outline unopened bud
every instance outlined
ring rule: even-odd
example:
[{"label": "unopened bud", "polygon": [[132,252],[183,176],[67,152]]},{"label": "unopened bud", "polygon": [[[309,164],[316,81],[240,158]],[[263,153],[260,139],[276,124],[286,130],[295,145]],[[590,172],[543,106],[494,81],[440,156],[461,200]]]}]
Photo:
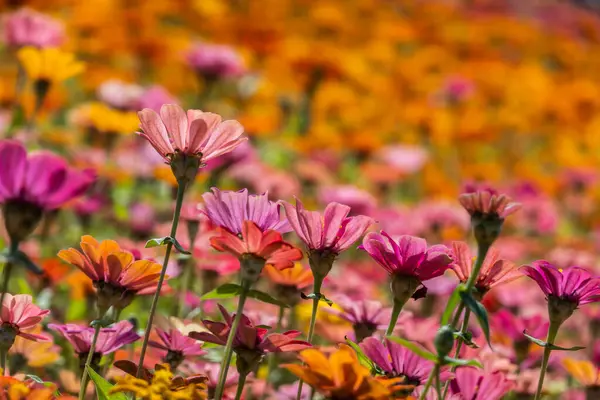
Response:
[{"label": "unopened bud", "polygon": [[454,334],[453,330],[450,326],[446,325],[440,328],[437,333],[434,340],[434,344],[439,357],[445,357],[451,352],[454,345]]}]

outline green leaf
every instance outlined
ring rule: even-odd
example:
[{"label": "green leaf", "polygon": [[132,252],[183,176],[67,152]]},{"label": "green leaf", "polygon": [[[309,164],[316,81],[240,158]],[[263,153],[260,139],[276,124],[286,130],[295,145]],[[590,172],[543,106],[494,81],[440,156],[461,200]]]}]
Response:
[{"label": "green leaf", "polygon": [[373,361],[369,359],[370,358],[366,356],[362,350],[359,345],[354,342],[346,337],[345,336],[345,340],[348,345],[356,352],[359,362],[364,366],[368,368],[372,371],[376,369],[376,366]]},{"label": "green leaf", "polygon": [[28,379],[30,379],[37,383],[43,384],[45,383],[39,376],[35,375],[26,375],[25,377]]},{"label": "green leaf", "polygon": [[480,348],[477,344],[472,341],[472,337],[471,333],[467,332],[468,333],[463,333],[459,331],[457,331],[453,333],[453,334],[455,338],[460,340],[466,345],[471,348]]},{"label": "green leaf", "polygon": [[313,293],[306,295],[303,293],[301,293],[301,298],[306,300],[309,299],[313,299],[318,298],[320,302],[321,301],[327,303],[330,307],[333,305],[333,301],[330,300],[320,293]]},{"label": "green leaf", "polygon": [[482,329],[488,344],[491,349],[490,335],[490,331],[488,315],[486,310],[484,306],[473,297],[471,293],[466,292],[462,291],[463,292],[459,292],[463,302],[471,311],[476,316],[480,326]]},{"label": "green leaf", "polygon": [[174,238],[170,236],[166,236],[159,238],[154,238],[147,241],[145,248],[150,248],[162,246],[171,243],[179,253],[190,255],[191,253],[184,249],[178,241]]},{"label": "green leaf", "polygon": [[482,364],[478,361],[473,359],[471,360],[457,359],[450,357],[446,356],[443,361],[445,365],[460,366],[472,366],[480,368],[483,368]]},{"label": "green leaf", "polygon": [[117,393],[111,394],[110,391],[113,387],[112,385],[101,376],[95,372],[92,368],[88,368],[87,370],[90,377],[94,383],[96,390],[98,400],[127,400],[127,396],[123,393]]},{"label": "green leaf", "polygon": [[551,350],[564,351],[576,351],[581,350],[586,348],[582,346],[576,346],[568,348],[563,347],[555,345],[556,344],[550,344],[527,334],[524,330],[523,333],[526,338],[533,343],[537,344],[538,346],[546,348],[547,347],[551,349]]},{"label": "green leaf", "polygon": [[[232,283],[226,283],[209,292],[202,296],[202,300],[221,299],[233,298],[239,296],[243,289],[240,285]],[[256,290],[249,290],[247,296],[265,303],[276,305],[281,307],[288,308],[288,305],[274,298],[269,294]]]},{"label": "green leaf", "polygon": [[438,358],[435,354],[429,352],[421,347],[415,343],[398,337],[388,336],[388,339],[397,343],[407,348],[416,354],[423,358],[427,359],[431,361],[437,362]]},{"label": "green leaf", "polygon": [[461,298],[460,294],[464,289],[464,285],[460,284],[462,285],[457,286],[450,297],[441,318],[440,326],[447,325],[450,321],[452,314],[459,302]]}]

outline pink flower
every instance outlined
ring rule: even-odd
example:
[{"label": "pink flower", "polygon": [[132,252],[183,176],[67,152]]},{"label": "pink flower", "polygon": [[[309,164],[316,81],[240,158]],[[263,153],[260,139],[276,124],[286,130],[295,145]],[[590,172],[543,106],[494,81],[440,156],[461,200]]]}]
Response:
[{"label": "pink flower", "polygon": [[149,342],[150,346],[167,352],[165,359],[171,366],[174,371],[184,359],[190,357],[200,356],[207,353],[202,348],[202,343],[198,342],[197,340],[183,334],[177,328],[171,328],[168,332],[156,327],[155,330],[159,337],[162,343],[153,340]]},{"label": "pink flower", "polygon": [[379,329],[385,329],[391,317],[392,309],[384,307],[380,302],[369,300],[352,300],[348,298],[342,298],[335,303],[340,306],[341,310],[330,308],[325,308],[324,311],[351,323],[353,327],[355,335],[355,341],[360,342],[365,338],[373,335]]},{"label": "pink flower", "polygon": [[452,393],[461,394],[461,399],[476,400],[499,400],[513,388],[514,384],[506,378],[504,374],[500,372],[493,373],[489,373],[470,367],[462,367],[457,370],[455,374],[455,379],[450,382],[450,386]]},{"label": "pink flower", "polygon": [[398,242],[394,241],[386,232],[381,231],[381,233],[372,232],[366,235],[361,246],[359,248],[366,251],[371,257],[391,275],[414,276],[422,282],[442,275],[450,266],[452,262],[450,251],[446,246],[440,245],[435,245],[428,248],[425,239],[406,235],[400,236]]},{"label": "pink flower", "polygon": [[[105,355],[114,352],[123,346],[137,341],[140,337],[136,332],[135,327],[128,321],[121,321],[106,328],[101,328],[95,348],[95,353]],[[77,354],[86,356],[90,350],[95,328],[73,324],[48,324],[49,328],[61,334],[73,347]]]},{"label": "pink flower", "polygon": [[422,169],[429,159],[429,154],[423,147],[407,145],[396,145],[382,148],[378,153],[378,157],[392,168],[404,174],[413,174]]},{"label": "pink flower", "polygon": [[97,97],[103,102],[114,108],[122,110],[136,110],[139,100],[143,93],[144,89],[140,86],[136,84],[130,84],[117,80],[109,80],[102,83],[97,89]]},{"label": "pink flower", "polygon": [[[488,251],[475,284],[475,286],[481,295],[486,293],[495,286],[512,281],[522,276],[515,264],[509,261],[499,259],[499,252],[493,248]],[[474,265],[474,257],[470,250],[469,246],[463,242],[452,242],[453,254],[455,262],[452,266],[452,270],[463,283],[467,281],[472,273]]]},{"label": "pink flower", "polygon": [[137,133],[146,138],[159,154],[169,163],[176,154],[180,154],[201,158],[201,164],[232,150],[248,138],[242,137],[243,128],[239,122],[232,120],[223,121],[220,115],[199,110],[188,110],[187,115],[179,105],[165,104],[160,108],[160,115],[153,110],[146,108],[138,113],[141,131]]},{"label": "pink flower", "polygon": [[510,197],[504,194],[499,194],[494,190],[490,188],[487,188],[475,191],[471,191],[464,193],[459,196],[459,201],[472,217],[489,215],[494,216],[502,220],[511,214],[517,211],[521,208],[521,203],[513,202]]},{"label": "pink flower", "polygon": [[529,341],[524,337],[523,332],[526,331],[529,335],[540,338],[547,333],[548,321],[544,319],[541,315],[535,315],[530,317],[518,316],[506,310],[501,310],[492,316],[492,325],[501,333],[507,336],[515,342],[524,340]]},{"label": "pink flower", "polygon": [[563,270],[558,268],[544,260],[539,260],[525,266],[521,267],[521,271],[535,281],[539,286],[547,297],[554,297],[567,302],[574,303],[575,307],[577,306],[600,301],[600,277],[593,276],[590,272],[582,268],[576,267],[570,267]]},{"label": "pink flower", "polygon": [[296,199],[296,207],[286,202],[282,202],[285,209],[288,220],[293,229],[299,237],[306,245],[310,251],[327,251],[338,254],[350,247],[354,242],[360,238],[374,221],[372,218],[360,215],[359,216],[349,217],[350,207],[339,203],[329,203],[322,216],[318,211],[311,211],[305,210],[300,200]]},{"label": "pink flower", "polygon": [[34,304],[30,295],[19,294],[14,296],[9,293],[5,293],[2,305],[2,309],[0,315],[0,329],[3,333],[4,337],[12,336],[13,340],[16,335],[34,341],[49,341],[48,336],[41,334],[39,335],[26,332],[40,323],[45,316],[49,314],[50,310],[43,310]]},{"label": "pink flower", "polygon": [[145,92],[139,97],[137,107],[139,109],[143,109],[148,108],[153,110],[159,112],[162,106],[166,104],[177,104],[178,102],[176,98],[172,95],[163,87],[159,85],[154,85],[148,88],[147,88]]},{"label": "pink flower", "polygon": [[62,23],[46,15],[27,8],[23,8],[6,16],[4,23],[4,40],[7,45],[16,47],[31,46],[42,48],[60,46],[64,40],[64,28]]},{"label": "pink flower", "polygon": [[283,233],[289,232],[291,229],[287,220],[280,215],[280,205],[269,200],[267,192],[260,195],[249,195],[247,188],[237,192],[229,191],[221,191],[217,188],[212,188],[212,192],[207,192],[202,195],[205,206],[205,213],[214,225],[221,227],[234,234],[241,234],[244,221],[253,221],[261,231],[274,230]]},{"label": "pink flower", "polygon": [[370,193],[360,189],[352,185],[341,185],[337,186],[329,186],[322,188],[319,192],[319,201],[326,204],[334,202],[344,204],[350,207],[352,215],[358,215],[362,214],[371,215],[377,205],[377,199]]},{"label": "pink flower", "polygon": [[16,140],[5,140],[0,142],[0,203],[18,202],[31,204],[44,210],[51,210],[59,208],[66,203],[84,193],[95,179],[95,174],[90,170],[80,171],[70,168],[64,159],[52,153],[44,151],[32,153],[28,156],[24,146]]},{"label": "pink flower", "polygon": [[219,45],[204,43],[198,43],[187,53],[187,61],[190,66],[207,79],[216,79],[240,76],[245,70],[242,59],[236,51],[231,47],[223,45]]}]

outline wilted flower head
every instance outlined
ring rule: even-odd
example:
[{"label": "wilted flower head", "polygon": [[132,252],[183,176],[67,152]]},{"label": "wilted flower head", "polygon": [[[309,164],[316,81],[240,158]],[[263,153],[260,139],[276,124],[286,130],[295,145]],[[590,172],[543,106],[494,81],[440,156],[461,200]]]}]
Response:
[{"label": "wilted flower head", "polygon": [[174,327],[166,331],[159,328],[154,328],[161,342],[151,340],[149,343],[150,346],[165,351],[164,361],[170,365],[171,369],[175,370],[185,358],[199,356],[207,353],[202,348],[202,343],[184,334]]},{"label": "wilted flower head", "polygon": [[544,260],[539,260],[528,265],[521,267],[521,271],[535,281],[543,291],[548,301],[548,308],[550,316],[550,320],[560,324],[570,316],[578,306],[594,302],[600,301],[600,278],[592,275],[589,271],[578,267],[570,267],[564,270],[558,268]]},{"label": "wilted flower head", "polygon": [[187,61],[189,65],[206,79],[211,80],[240,76],[245,70],[243,61],[238,53],[232,47],[224,45],[219,45],[204,43],[197,43],[191,48],[187,54]]},{"label": "wilted flower head", "polygon": [[4,41],[6,45],[15,47],[30,46],[34,46],[40,48],[60,46],[64,40],[64,28],[62,23],[46,15],[27,8],[23,8],[15,12],[6,15],[4,21]]},{"label": "wilted flower head", "polygon": [[[166,104],[160,108],[160,114],[149,108],[144,109],[138,113],[141,131],[137,133],[147,139],[159,154],[171,165],[177,178],[184,177],[191,181],[195,175],[198,167],[210,160],[232,150],[247,138],[241,137],[244,130],[240,123],[234,120],[223,121],[220,115],[191,109],[186,112],[178,105]],[[180,168],[175,162],[178,157],[183,157],[183,164]],[[188,162],[196,160],[195,164]]]},{"label": "wilted flower head", "polygon": [[87,275],[93,282],[98,292],[98,305],[101,311],[105,311],[111,306],[122,308],[126,307],[133,299],[136,294],[151,294],[156,291],[162,266],[153,261],[144,259],[136,261],[134,255],[130,252],[122,249],[115,241],[109,240],[99,242],[91,236],[86,235],[81,238],[81,251],[71,248],[67,250],[62,250],[57,254],[62,260],[75,266]]},{"label": "wilted flower head", "polygon": [[28,155],[23,145],[15,140],[0,141],[0,201],[2,205],[5,224],[9,234],[14,241],[19,241],[27,237],[37,225],[44,211],[54,210],[84,193],[88,189],[95,179],[95,174],[88,170],[84,171],[78,171],[69,167],[64,159],[50,152],[38,152]]},{"label": "wilted flower head", "polygon": [[287,220],[280,215],[280,205],[269,200],[267,192],[260,195],[250,195],[247,189],[236,191],[221,191],[217,188],[212,188],[212,192],[207,192],[202,195],[205,206],[205,213],[213,224],[223,228],[234,234],[240,235],[245,221],[253,221],[261,231],[274,230],[283,233],[289,232],[291,229]]},{"label": "wilted flower head", "polygon": [[26,339],[34,341],[49,341],[48,335],[43,334],[37,334],[31,331],[50,311],[41,309],[33,303],[30,295],[19,294],[13,295],[5,292],[0,315],[0,333],[1,339],[0,346],[6,349],[11,347],[17,335]]},{"label": "wilted flower head", "polygon": [[[475,286],[481,296],[495,286],[512,281],[522,276],[515,263],[505,260],[499,259],[499,252],[492,248],[487,253],[477,279]],[[454,262],[452,266],[452,270],[463,283],[467,281],[472,273],[475,261],[468,244],[461,242],[453,242],[452,246]]]},{"label": "wilted flower head", "polygon": [[455,374],[455,379],[450,382],[451,393],[462,395],[460,399],[481,400],[500,400],[513,388],[513,384],[502,372],[496,372],[492,373],[480,370],[470,367],[460,367]]},{"label": "wilted flower head", "polygon": [[[238,371],[248,371],[260,361],[265,353],[278,352],[292,352],[302,350],[311,346],[308,342],[294,339],[302,333],[293,330],[282,333],[274,333],[268,334],[268,329],[255,326],[252,322],[246,315],[242,315],[240,323],[233,342],[233,349],[236,353],[238,357]],[[235,317],[235,314],[230,315],[220,304],[219,308],[224,319],[224,323],[207,320],[202,321],[209,332],[192,332],[188,335],[195,339],[224,346],[225,345]]]},{"label": "wilted flower head", "polygon": [[416,290],[422,282],[442,275],[451,266],[452,260],[450,249],[442,245],[435,245],[428,248],[425,239],[406,235],[401,236],[396,243],[385,231],[380,233],[372,232],[366,235],[362,244],[359,248],[366,251],[370,256],[392,276],[392,291],[398,301],[404,302],[414,295]]}]

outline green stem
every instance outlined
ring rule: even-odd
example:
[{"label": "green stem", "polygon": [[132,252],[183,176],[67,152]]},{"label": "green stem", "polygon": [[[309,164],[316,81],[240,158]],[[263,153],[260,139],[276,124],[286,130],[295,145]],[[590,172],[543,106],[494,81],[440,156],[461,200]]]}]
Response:
[{"label": "green stem", "polygon": [[[468,326],[471,310],[467,308],[465,311],[461,328],[461,332],[467,332]],[[456,347],[454,358],[458,358],[463,344],[462,340],[459,340]],[[441,396],[440,399],[445,399],[449,389],[449,384],[445,384],[444,386],[442,398]],[[461,305],[461,307],[457,313],[457,317],[460,317],[461,312],[465,305]],[[452,366],[451,371],[452,373],[457,369],[457,366]]]},{"label": "green stem", "polygon": [[386,337],[392,335],[394,330],[401,311],[406,302],[403,303],[403,302],[395,300],[394,303],[391,318],[385,335]]},{"label": "green stem", "polygon": [[[244,391],[245,382],[246,380],[247,374],[240,374],[238,382],[238,385],[236,393],[235,400],[240,400]],[[217,397],[214,398],[217,399]]]},{"label": "green stem", "polygon": [[2,306],[5,295],[8,291],[8,287],[9,281],[11,276],[13,263],[9,260],[4,266],[2,286],[0,289],[1,290],[0,299],[0,306],[1,304]]},{"label": "green stem", "polygon": [[6,350],[2,349],[1,351],[0,349],[0,366],[2,369],[2,375],[5,376],[6,374],[6,365],[8,350]]},{"label": "green stem", "polygon": [[[542,394],[543,384],[547,367],[550,357],[551,350],[550,346],[546,346],[544,351],[538,384],[536,393],[535,400],[539,400]],[[554,343],[560,324],[555,323],[551,322],[549,326],[548,331],[546,343],[549,345],[554,344]]]},{"label": "green stem", "polygon": [[90,367],[96,347],[96,343],[100,332],[101,327],[100,323],[95,323],[95,329],[93,339],[87,357],[85,365],[82,376],[80,389],[79,396],[79,400],[84,400],[86,393],[87,386],[89,381],[89,376],[88,371]]},{"label": "green stem", "polygon": [[470,292],[476,284],[479,274],[488,251],[490,246],[486,244],[478,244],[478,250],[476,262],[471,274],[468,279],[466,285],[466,292]]},{"label": "green stem", "polygon": [[[144,339],[141,350],[137,373],[137,377],[140,378],[143,368],[143,364],[150,336],[153,321],[165,276],[173,244],[171,240],[167,245],[162,268],[155,294],[152,301],[149,317],[146,327]],[[182,182],[178,182],[178,186],[175,211],[173,216],[170,236],[174,239],[176,234],[186,185]]]},{"label": "green stem", "polygon": [[[261,397],[261,400],[265,399],[267,395],[267,390],[271,383],[271,375],[274,369],[275,369],[275,365],[277,360],[277,353],[270,353],[268,357],[268,366],[266,380],[266,387]],[[285,309],[282,307],[280,307],[279,310],[278,320],[276,328],[276,332],[279,332],[281,330]]]},{"label": "green stem", "polygon": [[176,310],[176,316],[180,317],[184,317],[185,300],[188,290],[191,280],[192,282],[191,276],[194,268],[192,264],[193,260],[192,258],[185,260],[183,274],[181,282],[180,292],[178,298]]},{"label": "green stem", "polygon": [[433,382],[434,378],[438,376],[439,374],[439,365],[440,364],[436,363],[429,376],[418,400],[422,400],[426,399],[427,392],[428,392]]},{"label": "green stem", "polygon": [[[114,361],[115,356],[115,352],[112,352],[108,357],[108,359],[105,365],[103,366],[102,371],[102,376],[106,376],[106,374],[108,370]],[[122,309],[120,308],[115,308],[114,311],[113,318],[113,322],[115,323],[119,322]]]},{"label": "green stem", "polygon": [[[320,297],[320,292],[324,277],[319,277],[315,276],[313,293],[316,295],[313,299],[313,304],[310,323],[307,341],[312,344],[315,327],[318,308]],[[303,383],[302,379],[298,384],[297,400],[301,399]],[[309,398],[312,400],[312,394]]]},{"label": "green stem", "polygon": [[225,383],[231,361],[233,350],[233,342],[237,332],[243,313],[244,305],[251,285],[250,281],[242,280],[242,290],[239,299],[236,314],[231,327],[226,344],[225,349],[224,357],[221,364],[220,369],[219,381],[215,390],[215,399],[221,399],[224,391]]},{"label": "green stem", "polygon": [[440,369],[438,366],[438,368],[435,379],[436,381],[435,385],[437,397],[439,399],[443,398],[442,397],[441,383],[440,376]]}]

